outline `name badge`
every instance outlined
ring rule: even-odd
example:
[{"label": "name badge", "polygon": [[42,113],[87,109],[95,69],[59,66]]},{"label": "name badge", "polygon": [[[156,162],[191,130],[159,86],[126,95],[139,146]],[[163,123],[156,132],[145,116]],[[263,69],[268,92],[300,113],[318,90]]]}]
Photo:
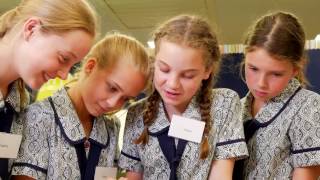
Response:
[{"label": "name badge", "polygon": [[198,143],[202,142],[201,141],[205,125],[205,122],[191,119],[187,118],[181,116],[173,115],[171,120],[171,124],[169,130],[168,135],[174,137]]},{"label": "name badge", "polygon": [[116,180],[117,172],[117,168],[111,167],[96,167],[95,175],[94,180]]},{"label": "name badge", "polygon": [[16,158],[18,153],[22,137],[21,135],[12,134],[6,133],[2,133],[1,131],[0,136],[0,158]]}]

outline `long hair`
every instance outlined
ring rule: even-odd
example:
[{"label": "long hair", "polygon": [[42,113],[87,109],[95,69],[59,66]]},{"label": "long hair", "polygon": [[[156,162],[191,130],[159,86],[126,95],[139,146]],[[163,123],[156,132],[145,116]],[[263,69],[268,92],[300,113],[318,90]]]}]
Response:
[{"label": "long hair", "polygon": [[285,12],[275,12],[264,16],[257,20],[247,33],[245,41],[245,53],[252,52],[257,48],[261,48],[267,51],[269,55],[277,59],[282,60],[286,60],[292,63],[294,67],[298,69],[297,79],[303,84],[308,83],[304,75],[304,67],[306,63],[305,50],[304,52],[305,42],[305,34],[302,26],[297,17],[292,14]]},{"label": "long hair", "polygon": [[[217,38],[207,21],[197,16],[185,15],[181,15],[170,19],[156,29],[154,33],[155,47],[155,53],[158,53],[160,45],[162,39],[178,44],[185,45],[192,48],[201,50],[204,63],[207,70],[212,69],[209,79],[203,80],[197,97],[197,101],[200,107],[201,116],[201,120],[206,122],[203,137],[201,143],[200,159],[206,159],[210,149],[208,142],[208,135],[212,128],[212,115],[210,112],[212,101],[212,91],[214,75],[217,74],[219,64],[220,54]],[[160,96],[158,92],[154,91],[147,99],[145,111],[143,115],[144,125],[144,129],[142,133],[135,142],[137,144],[146,144],[148,141],[148,128],[154,121],[157,113]]]}]

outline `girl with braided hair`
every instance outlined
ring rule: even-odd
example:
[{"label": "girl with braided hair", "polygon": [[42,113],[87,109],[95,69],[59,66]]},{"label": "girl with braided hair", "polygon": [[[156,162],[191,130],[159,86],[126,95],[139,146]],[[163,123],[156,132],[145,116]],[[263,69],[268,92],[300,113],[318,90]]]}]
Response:
[{"label": "girl with braided hair", "polygon": [[[205,179],[209,177],[213,179],[231,179],[233,167],[235,160],[247,156],[247,151],[241,122],[239,118],[240,102],[238,95],[234,91],[227,89],[216,89],[212,90],[214,78],[218,70],[220,54],[216,36],[212,31],[208,23],[200,17],[188,15],[180,15],[169,20],[159,27],[154,34],[155,46],[155,53],[153,85],[155,89],[151,95],[129,109],[126,122],[124,139],[124,143],[119,162],[120,167],[127,170],[127,179]],[[168,136],[168,132],[173,115],[177,115],[196,120],[206,122],[200,143],[193,142]]]}]

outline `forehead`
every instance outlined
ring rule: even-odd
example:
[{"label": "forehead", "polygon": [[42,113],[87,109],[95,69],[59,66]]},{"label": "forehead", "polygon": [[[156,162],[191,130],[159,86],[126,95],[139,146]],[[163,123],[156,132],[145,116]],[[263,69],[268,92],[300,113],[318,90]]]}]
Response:
[{"label": "forehead", "polygon": [[94,39],[94,37],[85,31],[81,30],[72,30],[63,33],[53,34],[52,35],[55,39],[55,41],[57,46],[60,51],[68,51],[74,53],[77,58],[77,59],[81,59],[87,54],[91,47],[93,43]]},{"label": "forehead", "polygon": [[280,59],[269,55],[266,50],[265,50],[261,48],[256,49],[256,50],[246,53],[245,59],[245,63],[248,64],[252,65],[258,68],[273,70],[279,70],[288,69],[292,67],[293,67],[293,65],[289,60],[285,59]]},{"label": "forehead", "polygon": [[158,51],[157,52],[155,57],[157,61],[161,61],[165,63],[170,66],[188,68],[202,68],[204,67],[204,63],[203,54],[202,50],[197,49],[184,45],[171,42],[164,40],[160,42]]}]

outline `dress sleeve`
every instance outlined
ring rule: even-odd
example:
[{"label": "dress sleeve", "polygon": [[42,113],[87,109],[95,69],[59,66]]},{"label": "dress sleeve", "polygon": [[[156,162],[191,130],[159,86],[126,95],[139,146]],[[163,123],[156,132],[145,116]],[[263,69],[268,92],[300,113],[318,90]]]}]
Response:
[{"label": "dress sleeve", "polygon": [[129,109],[126,119],[124,131],[123,141],[123,145],[120,156],[119,162],[119,166],[123,169],[130,171],[139,172],[139,173],[143,172],[143,168],[140,157],[138,147],[139,145],[135,144],[134,141],[141,134],[141,130],[139,130],[142,126],[143,128],[143,123],[137,119],[138,113],[139,115],[138,111],[142,112],[142,109],[139,109],[135,108],[133,109]]},{"label": "dress sleeve", "polygon": [[289,136],[292,146],[291,152],[291,156],[293,163],[293,167],[298,167],[313,166],[320,165],[320,96],[315,94],[313,96],[309,96],[309,98],[301,103],[302,105],[295,116],[289,129]]},{"label": "dress sleeve", "polygon": [[23,136],[18,156],[14,162],[12,171],[12,175],[23,175],[31,177],[35,179],[46,179],[48,166],[48,154],[49,150],[47,136],[49,128],[48,123],[54,119],[50,119],[50,115],[44,112],[45,107],[38,103],[31,106],[26,109],[25,113],[20,118],[24,125],[22,136]]},{"label": "dress sleeve", "polygon": [[243,125],[240,119],[240,113],[241,108],[240,101],[238,96],[235,92],[230,90],[226,90],[227,92],[222,96],[216,97],[223,99],[219,101],[222,103],[218,109],[216,116],[212,115],[216,118],[220,118],[220,128],[218,134],[214,159],[230,159],[228,158],[242,159],[248,156],[248,152],[247,147],[245,141],[244,134]]}]

